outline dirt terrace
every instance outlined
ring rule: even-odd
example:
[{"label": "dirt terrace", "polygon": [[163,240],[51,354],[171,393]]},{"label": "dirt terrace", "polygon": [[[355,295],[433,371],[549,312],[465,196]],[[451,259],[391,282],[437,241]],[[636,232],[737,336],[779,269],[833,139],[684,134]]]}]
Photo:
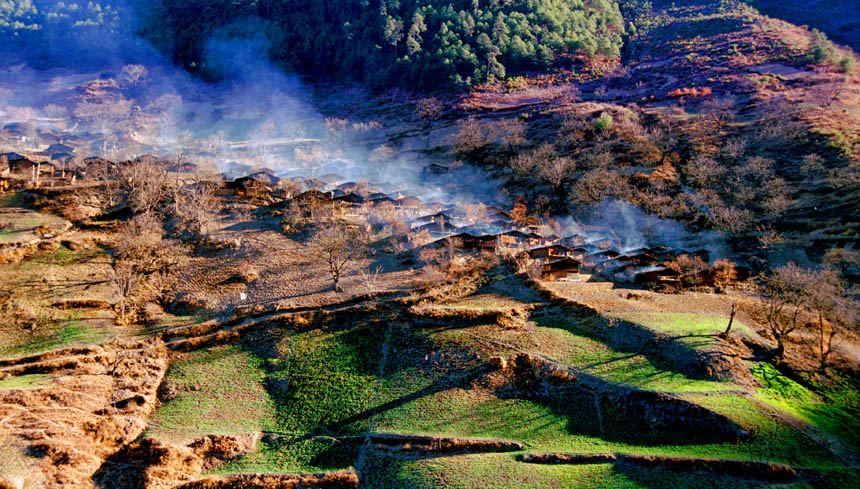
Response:
[{"label": "dirt terrace", "polygon": [[[275,218],[263,221],[234,220],[222,222],[223,228],[214,234],[215,239],[231,244],[234,248],[211,256],[194,258],[179,279],[176,290],[176,298],[180,307],[185,306],[189,309],[202,308],[215,312],[222,312],[234,307],[262,307],[278,309],[327,306],[347,301],[370,292],[397,291],[411,290],[419,275],[417,271],[400,265],[389,255],[381,252],[354,264],[353,270],[341,279],[344,292],[334,292],[326,264],[315,258],[304,243],[302,236],[288,237],[276,228],[279,224]],[[368,281],[357,272],[361,268],[380,271],[374,280]]]},{"label": "dirt terrace", "polygon": [[91,477],[109,456],[141,434],[146,426],[146,420],[155,408],[157,388],[167,369],[167,353],[162,344],[155,342],[142,342],[137,344],[117,343],[84,348],[61,350],[1,363],[0,374],[3,378],[29,376],[31,387],[0,389],[0,487],[45,487],[92,488]]}]

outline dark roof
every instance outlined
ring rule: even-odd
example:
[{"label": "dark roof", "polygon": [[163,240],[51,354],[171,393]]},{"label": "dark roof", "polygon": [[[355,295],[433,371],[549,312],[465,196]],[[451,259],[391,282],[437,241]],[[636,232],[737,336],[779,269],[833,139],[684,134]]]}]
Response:
[{"label": "dark roof", "polygon": [[42,153],[46,155],[57,153],[73,153],[76,149],[72,147],[64,144],[56,143],[51,145]]},{"label": "dark roof", "polygon": [[350,191],[358,189],[361,185],[360,184],[356,182],[350,181],[351,182],[346,182],[335,187],[338,189],[345,191]]},{"label": "dark roof", "polygon": [[454,227],[446,223],[432,222],[415,228],[414,227],[413,231],[422,231],[426,230],[430,232],[441,232],[450,231],[454,229]]},{"label": "dark roof", "polygon": [[547,263],[542,266],[542,271],[565,270],[573,268],[577,268],[582,264],[579,261],[571,258],[562,258]]},{"label": "dark roof", "polygon": [[390,197],[386,196],[374,199],[369,199],[368,201],[375,205],[380,204],[387,203],[385,202],[395,203],[396,201]]},{"label": "dark roof", "polygon": [[614,250],[610,249],[609,250],[605,250],[598,253],[595,253],[589,256],[608,256],[615,257],[620,256],[620,253]]},{"label": "dark roof", "polygon": [[316,189],[312,189],[296,195],[293,200],[300,201],[307,201],[311,200],[324,201],[328,201],[330,200],[329,196],[325,193]]},{"label": "dark roof", "polygon": [[531,235],[522,232],[517,230],[512,230],[514,231],[509,231],[502,233],[498,234],[501,236],[509,236],[514,237],[520,239],[527,239],[531,237]]},{"label": "dark roof", "polygon": [[312,179],[306,179],[302,181],[303,185],[310,189],[319,189],[323,188],[327,185],[320,180],[311,178]]},{"label": "dark roof", "polygon": [[9,152],[1,155],[0,156],[3,156],[7,158],[8,162],[13,162],[19,160],[28,160],[27,158],[20,154],[13,152]]},{"label": "dark roof", "polygon": [[422,170],[425,172],[439,174],[447,173],[449,170],[449,168],[445,166],[438,164],[434,163],[427,166]]},{"label": "dark roof", "polygon": [[396,200],[396,202],[399,206],[406,207],[420,207],[422,204],[421,200],[415,197],[411,196],[407,196]]},{"label": "dark roof", "polygon": [[439,212],[435,214],[427,215],[416,218],[413,222],[425,222],[441,221],[447,223],[453,222],[453,218],[450,215],[443,212]]},{"label": "dark roof", "polygon": [[331,200],[353,204],[362,204],[366,202],[366,199],[360,195],[356,193],[351,193],[347,194],[344,194],[340,196],[334,198]]},{"label": "dark roof", "polygon": [[528,253],[530,254],[541,251],[546,250],[550,251],[554,249],[564,251],[574,251],[570,248],[563,245],[554,244],[556,245],[549,245],[543,246],[536,248],[531,249]]},{"label": "dark roof", "polygon": [[277,185],[281,179],[268,172],[261,170],[256,172],[255,172],[248,175],[248,178],[265,183],[269,185]]},{"label": "dark roof", "polygon": [[483,246],[492,244],[496,237],[490,235],[478,236],[471,233],[461,232],[460,233],[444,237],[430,243],[425,247],[436,248],[446,245],[449,239],[458,239],[462,241],[464,247]]},{"label": "dark roof", "polygon": [[652,263],[656,262],[658,260],[650,254],[642,253],[638,253],[636,254],[630,254],[626,256],[629,258],[638,261]]}]

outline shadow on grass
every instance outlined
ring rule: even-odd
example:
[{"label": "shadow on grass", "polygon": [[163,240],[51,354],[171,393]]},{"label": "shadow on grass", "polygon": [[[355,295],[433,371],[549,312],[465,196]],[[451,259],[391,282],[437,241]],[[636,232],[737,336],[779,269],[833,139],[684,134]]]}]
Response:
[{"label": "shadow on grass", "polygon": [[[614,362],[640,355],[644,356],[656,370],[677,373],[694,380],[711,380],[704,365],[699,359],[699,352],[695,347],[701,343],[692,344],[679,340],[692,337],[713,338],[706,335],[696,335],[671,337],[660,335],[646,328],[627,321],[616,321],[605,337],[580,327],[576,323],[576,319],[567,317],[560,313],[536,317],[535,322],[541,327],[558,329],[602,343],[616,352],[629,354],[628,356],[610,360]],[[584,368],[591,369],[603,365],[597,362]],[[703,338],[701,345],[706,345]]]}]

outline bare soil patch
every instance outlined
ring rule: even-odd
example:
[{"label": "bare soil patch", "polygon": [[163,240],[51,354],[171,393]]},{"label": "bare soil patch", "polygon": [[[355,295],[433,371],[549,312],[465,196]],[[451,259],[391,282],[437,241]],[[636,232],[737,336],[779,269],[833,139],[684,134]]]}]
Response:
[{"label": "bare soil patch", "polygon": [[145,428],[146,420],[156,405],[156,391],[167,368],[167,351],[157,342],[107,344],[85,349],[58,350],[42,356],[34,356],[4,363],[0,370],[0,376],[11,377],[32,373],[53,375],[52,381],[33,388],[0,390],[0,446],[19,452],[12,470],[4,471],[0,481],[12,487],[93,487],[90,477],[110,455],[139,436]]}]

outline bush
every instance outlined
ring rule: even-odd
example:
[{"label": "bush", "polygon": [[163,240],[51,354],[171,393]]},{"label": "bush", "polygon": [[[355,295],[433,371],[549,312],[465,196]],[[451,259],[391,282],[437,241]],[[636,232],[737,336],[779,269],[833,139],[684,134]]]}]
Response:
[{"label": "bush", "polygon": [[526,89],[528,86],[527,80],[521,76],[509,77],[505,82],[505,87],[506,91],[510,93]]},{"label": "bush", "polygon": [[614,126],[614,121],[611,115],[605,112],[604,112],[594,121],[594,130],[601,132],[610,130]]},{"label": "bush", "polygon": [[853,73],[856,66],[856,61],[853,56],[849,54],[850,55],[844,55],[840,61],[839,66],[842,72],[847,73]]},{"label": "bush", "polygon": [[838,54],[836,47],[827,37],[824,33],[814,28],[811,32],[812,38],[810,46],[806,53],[806,57],[811,63],[818,64],[833,63],[836,61]]}]

